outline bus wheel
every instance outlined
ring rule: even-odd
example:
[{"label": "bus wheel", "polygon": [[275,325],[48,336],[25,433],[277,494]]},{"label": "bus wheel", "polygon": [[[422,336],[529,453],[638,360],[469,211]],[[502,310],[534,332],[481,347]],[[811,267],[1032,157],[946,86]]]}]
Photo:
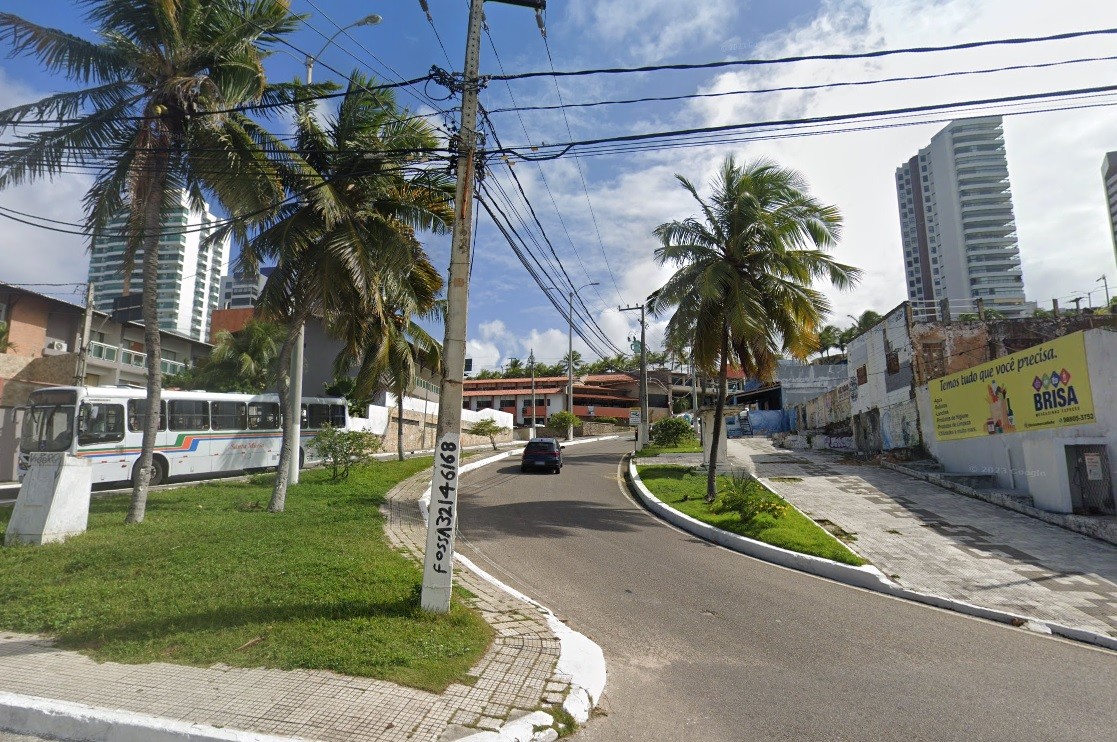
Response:
[{"label": "bus wheel", "polygon": [[[152,470],[149,482],[149,486],[157,486],[163,483],[167,477],[167,467],[165,462],[159,457],[153,457],[152,462]],[[133,467],[132,480],[133,485],[138,483],[140,476],[139,462]]]}]

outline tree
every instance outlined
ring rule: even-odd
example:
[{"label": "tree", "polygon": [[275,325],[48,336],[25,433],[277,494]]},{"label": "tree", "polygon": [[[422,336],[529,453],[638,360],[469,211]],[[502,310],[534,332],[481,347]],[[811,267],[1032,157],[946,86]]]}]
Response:
[{"label": "tree", "polygon": [[0,321],[0,353],[5,353],[17,350],[16,346],[10,341],[10,327],[8,323],[4,321]]},{"label": "tree", "polygon": [[573,372],[576,377],[584,366],[580,351],[574,350],[567,354],[564,354],[559,366],[562,370],[562,374],[569,374],[569,366],[573,363]]},{"label": "tree", "polygon": [[857,330],[857,334],[861,334],[867,331],[883,320],[883,316],[872,310],[866,310],[856,319],[855,329]]},{"label": "tree", "polygon": [[478,436],[488,437],[494,450],[498,450],[495,440],[496,436],[510,432],[510,428],[503,427],[490,418],[484,418],[465,430],[467,434]]},{"label": "tree", "polygon": [[841,330],[833,325],[827,325],[819,330],[817,340],[817,349],[824,357],[828,357],[828,352],[831,348],[838,347],[840,344],[844,346],[840,341]]},{"label": "tree", "polygon": [[125,294],[137,255],[142,259],[143,295],[142,308],[147,366],[147,405],[138,471],[126,522],[137,523],[144,519],[161,395],[161,343],[158,315],[159,242],[165,211],[180,202],[184,190],[192,207],[200,210],[208,193],[235,215],[266,208],[283,199],[279,178],[264,155],[265,147],[283,147],[241,109],[274,102],[274,91],[265,81],[262,46],[293,30],[299,19],[290,14],[286,0],[178,0],[174,2],[136,2],[132,0],[85,0],[88,21],[99,30],[100,43],[30,22],[9,13],[0,13],[0,42],[10,42],[12,55],[36,56],[46,68],[86,87],[0,111],[0,135],[18,124],[40,124],[19,129],[0,154],[0,189],[79,168],[97,173],[85,198],[87,234],[106,234],[110,219],[123,213]]},{"label": "tree", "polygon": [[204,389],[208,391],[258,393],[274,386],[279,345],[285,333],[283,326],[252,320],[242,330],[231,332],[224,330],[218,332],[215,345],[211,355],[179,374],[165,376],[164,386],[192,389]]},{"label": "tree", "polygon": [[[825,296],[809,286],[814,279],[828,280],[840,289],[850,287],[859,277],[860,270],[834,261],[826,252],[840,236],[841,216],[835,206],[824,205],[807,194],[805,180],[796,172],[762,161],[740,166],[728,156],[713,181],[710,200],[702,199],[694,185],[680,174],[675,177],[698,204],[702,216],[662,224],[654,230],[660,244],[655,253],[657,263],[678,266],[671,278],[649,297],[648,307],[654,317],[674,308],[666,329],[668,347],[692,346],[695,366],[706,373],[718,373],[719,383],[712,434],[715,441],[721,436],[729,363],[737,364],[748,377],[771,380],[781,353],[804,359],[815,348],[817,329],[831,308]],[[716,495],[717,445],[713,446],[709,465],[706,500],[712,502]]]},{"label": "tree", "polygon": [[357,395],[353,378],[346,376],[338,376],[331,382],[324,384],[324,392],[327,396],[342,397],[346,399],[350,417],[365,418],[368,414],[368,407],[372,401],[371,396]]},{"label": "tree", "polygon": [[683,418],[671,416],[660,420],[651,426],[650,437],[654,445],[664,447],[674,447],[691,440],[695,439],[696,435],[689,422]]},{"label": "tree", "polygon": [[[284,411],[290,392],[290,359],[300,330],[311,315],[322,319],[328,333],[345,343],[335,366],[346,367],[356,359],[371,358],[366,377],[388,356],[385,341],[400,318],[393,311],[407,292],[418,291],[414,306],[421,307],[436,296],[442,281],[414,235],[420,230],[445,231],[452,218],[452,182],[443,170],[418,166],[418,153],[439,147],[432,125],[399,109],[390,90],[378,89],[372,79],[356,73],[351,76],[335,116],[319,116],[314,103],[306,101],[305,88],[297,88],[295,148],[285,163],[285,184],[293,199],[257,219],[258,230],[242,254],[242,264],[253,271],[265,258],[278,261],[257,302],[266,318],[284,323],[288,331],[280,350],[278,392]],[[298,445],[285,424],[276,480],[268,510],[277,513],[284,509],[289,467]]]},{"label": "tree", "polygon": [[553,431],[560,432],[564,435],[569,428],[581,425],[582,420],[572,413],[566,410],[561,410],[551,415],[547,422],[547,427]]}]

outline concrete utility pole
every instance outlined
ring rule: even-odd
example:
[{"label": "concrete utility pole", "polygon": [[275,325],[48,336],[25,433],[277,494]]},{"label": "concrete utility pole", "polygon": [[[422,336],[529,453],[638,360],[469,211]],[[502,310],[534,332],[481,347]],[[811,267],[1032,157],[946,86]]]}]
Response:
[{"label": "concrete utility pole", "polygon": [[91,280],[87,285],[86,298],[83,321],[83,325],[78,356],[75,373],[74,386],[84,385],[91,337],[91,330],[94,299],[94,285]]},{"label": "concrete utility pole", "polygon": [[[457,483],[459,474],[462,401],[467,322],[469,273],[471,252],[471,222],[477,142],[478,95],[481,84],[478,74],[484,0],[471,0],[462,82],[462,109],[459,139],[450,264],[447,285],[447,304],[443,350],[444,365],[439,403],[438,424],[430,499],[421,604],[425,611],[445,613],[450,610],[454,547],[457,518]],[[508,4],[534,8],[539,11],[545,8],[545,0],[496,0]]]},{"label": "concrete utility pole", "polygon": [[[299,326],[295,347],[292,354],[290,373],[290,385],[287,427],[294,449],[288,467],[288,486],[298,484],[300,475],[301,421],[302,392],[304,364],[305,322]],[[369,25],[376,25],[382,22],[381,15],[371,14],[341,28],[328,38],[317,54],[305,56],[306,85],[312,84],[313,66],[317,60],[339,35],[350,28]]]},{"label": "concrete utility pole", "polygon": [[[572,343],[573,325],[573,300],[583,288],[600,285],[599,282],[590,282],[568,293],[568,353],[567,357],[568,373],[567,396],[567,410],[574,415],[573,368],[574,363]],[[572,421],[568,426],[566,440],[571,442],[574,438],[573,431],[573,426]]]},{"label": "concrete utility pole", "polygon": [[535,371],[535,360],[533,347],[530,352],[528,361],[531,375],[531,411],[530,438],[536,437],[536,394]]},{"label": "concrete utility pole", "polygon": [[640,346],[641,360],[640,389],[639,394],[640,398],[641,418],[638,428],[638,434],[637,450],[642,449],[648,442],[649,421],[648,392],[648,380],[646,338],[645,304],[641,304],[633,306],[618,307],[619,311],[640,311]]},{"label": "concrete utility pole", "polygon": [[1107,276],[1103,275],[1095,282],[1102,282],[1103,284],[1105,295],[1105,306],[1109,308],[1110,302],[1110,296],[1108,286]]}]

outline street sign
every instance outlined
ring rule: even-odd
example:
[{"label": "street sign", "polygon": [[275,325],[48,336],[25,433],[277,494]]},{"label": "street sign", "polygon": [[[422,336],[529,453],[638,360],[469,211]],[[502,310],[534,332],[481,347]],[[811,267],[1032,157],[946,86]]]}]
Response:
[{"label": "street sign", "polygon": [[641,421],[641,411],[639,407],[634,408],[630,408],[629,415],[629,425],[639,425]]},{"label": "street sign", "polygon": [[595,415],[595,406],[593,405],[588,405],[587,408],[587,414],[591,417]]}]

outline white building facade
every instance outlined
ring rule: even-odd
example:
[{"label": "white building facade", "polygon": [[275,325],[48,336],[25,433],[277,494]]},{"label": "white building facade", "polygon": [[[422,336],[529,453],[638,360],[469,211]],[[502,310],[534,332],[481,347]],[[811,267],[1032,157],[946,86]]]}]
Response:
[{"label": "white building facade", "polygon": [[[211,312],[219,307],[221,277],[228,272],[230,247],[227,241],[206,245],[206,239],[216,227],[218,219],[207,208],[201,213],[190,211],[186,193],[182,191],[178,205],[164,215],[163,225],[164,233],[160,238],[160,252],[158,290],[159,325],[161,329],[183,335],[196,340],[208,338]],[[112,312],[114,300],[124,294],[124,277],[122,269],[125,241],[122,231],[125,218],[121,216],[111,222],[106,233],[93,237],[88,277],[94,288],[94,305],[99,311]],[[130,283],[130,294],[142,292],[142,250],[136,255]]]},{"label": "white building facade", "polygon": [[986,309],[995,309],[1010,318],[1031,315],[1036,305],[1026,303],[1001,117],[987,117],[955,121],[934,136],[928,146],[895,170],[908,297],[921,317],[931,317],[945,298],[960,312],[973,311],[977,298],[982,300]]},{"label": "white building facade", "polygon": [[1117,258],[1117,152],[1108,152],[1105,156],[1103,163],[1102,172],[1107,202],[1107,209],[1110,221],[1111,231],[1114,242],[1115,258]]}]

